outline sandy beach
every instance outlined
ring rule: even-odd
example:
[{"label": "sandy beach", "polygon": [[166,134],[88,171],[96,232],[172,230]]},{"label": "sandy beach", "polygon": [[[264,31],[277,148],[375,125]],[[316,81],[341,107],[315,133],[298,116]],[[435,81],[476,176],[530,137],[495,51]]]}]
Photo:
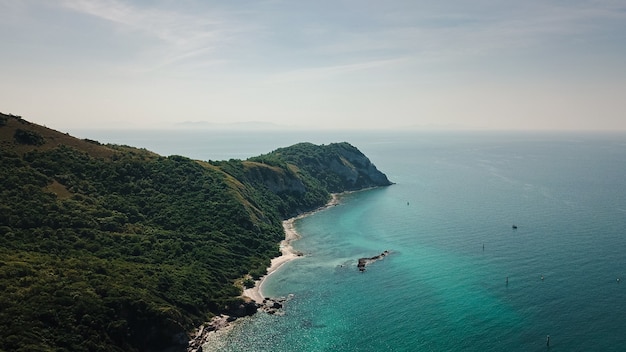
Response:
[{"label": "sandy beach", "polygon": [[257,281],[253,288],[245,289],[242,295],[249,298],[258,303],[262,303],[264,299],[262,292],[262,285],[265,279],[285,263],[297,258],[302,257],[302,253],[298,252],[292,247],[291,243],[300,238],[300,236],[295,229],[294,222],[297,220],[327,208],[338,204],[340,194],[331,194],[331,199],[325,206],[310,212],[305,213],[289,219],[282,222],[285,234],[285,239],[280,242],[280,246],[281,256],[272,259],[270,266],[267,270],[267,274]]}]

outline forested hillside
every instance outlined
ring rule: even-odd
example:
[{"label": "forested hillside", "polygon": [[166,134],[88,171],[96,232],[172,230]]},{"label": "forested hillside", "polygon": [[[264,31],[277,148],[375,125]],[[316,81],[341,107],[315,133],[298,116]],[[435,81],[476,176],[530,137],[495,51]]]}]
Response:
[{"label": "forested hillside", "polygon": [[277,245],[284,235],[280,220],[322,205],[329,199],[329,193],[391,184],[357,149],[346,143],[318,146],[304,143],[244,161],[201,162],[181,156],[160,156],[146,150],[79,139],[29,122],[17,116],[0,114],[0,351],[65,350],[69,351],[160,350],[174,346],[184,346],[189,331],[215,314],[227,310],[241,302],[241,286],[235,283],[247,276],[257,277],[264,274],[271,258],[279,254]]}]

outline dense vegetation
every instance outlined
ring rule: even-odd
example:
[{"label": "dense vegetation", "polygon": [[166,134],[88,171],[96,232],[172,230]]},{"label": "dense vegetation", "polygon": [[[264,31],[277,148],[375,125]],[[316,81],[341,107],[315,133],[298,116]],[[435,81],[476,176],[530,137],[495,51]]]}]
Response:
[{"label": "dense vegetation", "polygon": [[[163,157],[145,150],[78,139],[28,122],[17,116],[0,114],[0,350],[61,350],[74,351],[157,350],[185,343],[188,331],[216,314],[240,303],[241,287],[234,283],[243,277],[263,275],[270,259],[278,254],[277,244],[284,236],[281,219],[323,205],[332,192],[390,183],[376,174],[370,181],[362,171],[357,182],[350,174],[360,166],[349,162],[368,160],[348,143],[326,146],[302,144],[245,161],[201,162],[178,156]],[[342,165],[326,168],[334,162]]]}]

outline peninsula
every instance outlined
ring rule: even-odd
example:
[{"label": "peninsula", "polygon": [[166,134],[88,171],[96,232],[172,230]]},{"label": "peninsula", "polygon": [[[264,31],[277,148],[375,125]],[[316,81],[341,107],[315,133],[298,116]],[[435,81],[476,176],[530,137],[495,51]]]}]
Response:
[{"label": "peninsula", "polygon": [[0,350],[143,351],[185,351],[195,328],[221,314],[248,314],[242,291],[265,274],[271,260],[281,254],[279,244],[286,237],[282,221],[327,204],[333,194],[392,184],[358,149],[346,142],[323,145],[301,143],[245,160],[211,161],[193,160],[183,156],[161,156],[147,150],[77,138],[31,122],[12,114],[0,114]]}]

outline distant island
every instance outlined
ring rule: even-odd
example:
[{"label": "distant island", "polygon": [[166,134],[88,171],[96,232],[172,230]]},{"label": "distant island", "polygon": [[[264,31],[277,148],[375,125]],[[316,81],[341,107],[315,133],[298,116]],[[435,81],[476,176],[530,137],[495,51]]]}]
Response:
[{"label": "distant island", "polygon": [[245,303],[241,295],[244,286],[264,275],[271,259],[280,254],[278,244],[284,237],[283,220],[317,208],[327,203],[332,193],[391,185],[390,181],[358,149],[346,142],[323,145],[301,143],[245,160],[201,161],[175,155],[165,157],[147,150],[80,139],[25,120],[20,115],[0,114],[0,350],[137,351],[185,351],[191,331],[216,315],[238,309]]}]

